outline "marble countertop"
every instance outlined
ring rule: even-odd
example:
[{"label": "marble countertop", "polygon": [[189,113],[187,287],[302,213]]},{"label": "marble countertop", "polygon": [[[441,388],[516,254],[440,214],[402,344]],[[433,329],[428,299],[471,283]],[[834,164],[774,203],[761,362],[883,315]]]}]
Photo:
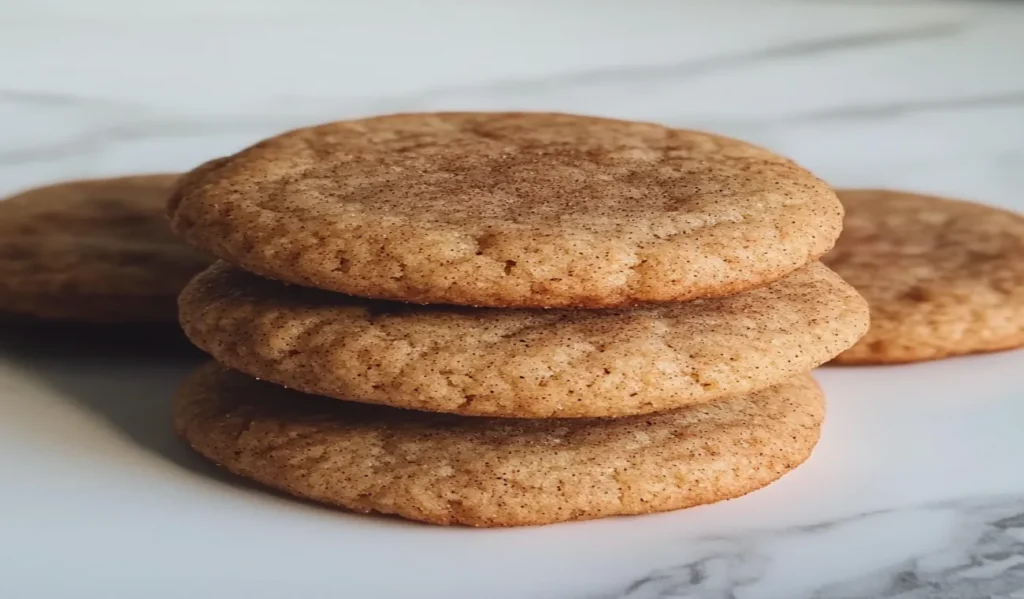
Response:
[{"label": "marble countertop", "polygon": [[[1007,1],[616,1],[370,2],[187,0],[168,3],[50,0],[5,6],[0,35],[0,194],[67,178],[185,169],[284,129],[338,118],[394,111],[449,109],[544,109],[651,120],[738,136],[787,154],[838,186],[890,186],[973,199],[1024,211],[1024,3]],[[212,474],[178,444],[168,429],[167,398],[196,355],[126,355],[83,339],[78,352],[41,352],[39,339],[0,338],[0,597],[280,597],[284,596],[682,598],[1024,598],[1024,351],[895,368],[823,369],[817,374],[829,395],[830,412],[821,444],[809,463],[776,485],[742,499],[672,514],[503,531],[439,529],[329,511],[254,491]]]}]

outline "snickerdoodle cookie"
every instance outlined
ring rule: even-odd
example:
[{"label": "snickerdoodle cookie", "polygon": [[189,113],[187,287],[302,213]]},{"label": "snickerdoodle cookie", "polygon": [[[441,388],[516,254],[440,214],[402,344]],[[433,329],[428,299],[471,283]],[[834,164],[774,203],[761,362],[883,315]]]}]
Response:
[{"label": "snickerdoodle cookie", "polygon": [[743,142],[710,134],[641,123],[562,114],[534,113],[438,113],[395,115],[327,124],[278,135],[231,156],[206,163],[184,178],[168,205],[174,228],[190,242],[242,268],[273,279],[360,296],[412,302],[499,307],[611,307],[729,295],[772,282],[830,250],[841,229],[842,208],[829,186],[790,160]]},{"label": "snickerdoodle cookie", "polygon": [[805,374],[756,393],[654,415],[608,420],[521,420],[457,417],[351,403],[302,394],[262,382],[212,363],[193,374],[175,398],[175,428],[196,451],[230,471],[294,495],[363,512],[379,512],[432,523],[483,526],[514,526],[673,510],[740,496],[771,483],[806,460],[817,441],[824,414],[823,396],[812,378]]},{"label": "snickerdoodle cookie", "polygon": [[893,363],[917,361],[1024,346],[1024,217],[1004,210],[963,201],[882,190],[847,190],[838,192],[847,210],[845,228],[837,246],[824,260],[863,295],[871,308],[871,330],[853,347],[840,355],[837,363]]},{"label": "snickerdoodle cookie", "polygon": [[95,322],[173,321],[176,316],[176,296],[188,280],[210,263],[209,258],[185,244],[170,231],[164,207],[176,175],[151,175],[69,182],[33,189],[0,201],[0,311],[44,319]]},{"label": "snickerdoodle cookie", "polygon": [[468,415],[531,418],[562,417],[612,417],[660,411],[765,388],[825,362],[853,344],[868,327],[868,309],[862,298],[835,274],[817,261],[763,288],[730,297],[619,310],[567,310],[483,309],[402,304],[354,297],[268,281],[220,262],[194,279],[180,297],[181,322],[188,337],[222,363],[253,376],[310,393],[406,408]]}]

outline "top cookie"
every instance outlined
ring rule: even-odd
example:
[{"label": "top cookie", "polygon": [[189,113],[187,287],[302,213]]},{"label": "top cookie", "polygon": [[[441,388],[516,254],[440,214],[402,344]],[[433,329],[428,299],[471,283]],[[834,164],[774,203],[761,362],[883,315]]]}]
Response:
[{"label": "top cookie", "polygon": [[827,185],[786,158],[737,140],[650,124],[561,114],[527,113],[443,113],[397,115],[334,123],[288,132],[231,156],[206,163],[184,178],[168,205],[173,227],[192,243],[250,271],[273,279],[361,296],[413,302],[502,307],[608,307],[729,295],[776,280],[828,251],[841,231],[842,207]]},{"label": "top cookie", "polygon": [[177,175],[151,175],[63,183],[30,190],[0,202],[0,307],[2,311],[48,319],[100,322],[174,321],[177,317],[176,296],[188,280],[210,263],[206,256],[182,243],[169,229],[163,207]]},{"label": "top cookie", "polygon": [[848,190],[838,192],[847,210],[845,229],[836,247],[824,261],[862,293],[871,308],[870,330],[856,345],[835,359],[841,363],[881,363],[908,362],[1024,346],[1024,217],[999,209],[962,201],[885,190]]}]

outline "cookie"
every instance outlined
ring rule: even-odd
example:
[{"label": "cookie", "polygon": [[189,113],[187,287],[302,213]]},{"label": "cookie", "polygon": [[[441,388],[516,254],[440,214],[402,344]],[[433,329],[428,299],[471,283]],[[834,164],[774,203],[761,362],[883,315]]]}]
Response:
[{"label": "cookie", "polygon": [[184,243],[170,231],[163,209],[176,175],[152,175],[70,182],[26,191],[0,202],[0,311],[48,320],[108,322],[174,321],[176,317],[176,296],[189,279],[211,263],[207,257]]},{"label": "cookie", "polygon": [[903,363],[1024,346],[1024,217],[1007,211],[969,202],[884,190],[847,190],[838,192],[847,210],[845,229],[835,249],[824,260],[851,284],[867,299],[871,312],[871,329],[857,344],[840,355],[835,362],[848,364]]},{"label": "cookie", "polygon": [[567,417],[614,417],[659,411],[765,388],[825,362],[853,344],[868,327],[868,309],[862,298],[833,272],[816,262],[764,288],[726,298],[616,310],[567,310],[480,309],[445,306],[426,307],[364,299],[267,281],[219,262],[192,281],[180,296],[180,318],[187,337],[222,363],[253,376],[310,393],[405,408],[467,415],[530,418]]},{"label": "cookie", "polygon": [[234,473],[297,496],[362,512],[378,512],[431,523],[482,526],[516,526],[673,510],[737,497],[769,484],[805,461],[817,441],[824,414],[823,394],[809,375],[800,375],[770,389],[713,403],[652,415],[609,420],[521,420],[457,417],[336,401],[281,388],[210,363],[189,378],[175,400],[175,425],[180,435],[200,454]]},{"label": "cookie", "polygon": [[530,113],[440,113],[396,115],[327,124],[285,133],[229,157],[208,162],[184,179],[169,203],[173,227],[190,242],[242,268],[272,279],[360,296],[418,303],[505,307],[611,307],[729,295],[772,282],[830,250],[841,229],[842,208],[829,186],[786,158],[734,139],[648,124],[562,114]]}]

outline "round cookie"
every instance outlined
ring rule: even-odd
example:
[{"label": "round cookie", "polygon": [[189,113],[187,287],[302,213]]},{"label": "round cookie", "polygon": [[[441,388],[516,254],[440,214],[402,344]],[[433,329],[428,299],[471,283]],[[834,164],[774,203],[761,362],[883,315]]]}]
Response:
[{"label": "round cookie", "polygon": [[172,321],[176,318],[176,296],[188,280],[209,264],[210,259],[185,244],[170,231],[163,209],[176,175],[151,175],[70,182],[29,190],[0,202],[0,311],[48,320],[111,322]]},{"label": "round cookie", "polygon": [[272,282],[219,262],[195,278],[181,294],[180,319],[187,336],[221,363],[254,376],[309,393],[427,411],[522,418],[613,417],[660,411],[768,387],[827,361],[853,344],[868,327],[868,309],[862,298],[834,273],[816,262],[768,286],[738,296],[620,310],[524,310],[418,306],[358,298]]},{"label": "round cookie", "polygon": [[472,419],[357,404],[306,395],[265,383],[211,362],[189,377],[175,400],[175,429],[197,452],[232,472],[297,496],[364,512],[379,512],[432,523],[483,526],[516,526],[673,510],[737,497],[769,484],[806,460],[817,441],[824,416],[823,394],[809,375],[803,374],[770,389],[713,403],[652,415],[610,420],[546,420]]},{"label": "round cookie", "polygon": [[856,345],[839,355],[835,362],[850,364],[903,363],[1024,346],[1024,217],[1004,210],[963,201],[882,190],[847,190],[838,192],[846,208],[845,229],[835,249],[824,260],[866,298],[871,310],[871,329]]},{"label": "round cookie", "polygon": [[768,283],[812,261],[830,249],[841,231],[842,208],[828,185],[787,159],[738,140],[644,123],[550,113],[439,113],[395,115],[334,123],[293,131],[264,141],[237,154],[206,163],[183,180],[169,204],[173,227],[192,243],[244,269],[273,279],[355,295],[418,303],[505,307],[611,307],[729,295]]}]

